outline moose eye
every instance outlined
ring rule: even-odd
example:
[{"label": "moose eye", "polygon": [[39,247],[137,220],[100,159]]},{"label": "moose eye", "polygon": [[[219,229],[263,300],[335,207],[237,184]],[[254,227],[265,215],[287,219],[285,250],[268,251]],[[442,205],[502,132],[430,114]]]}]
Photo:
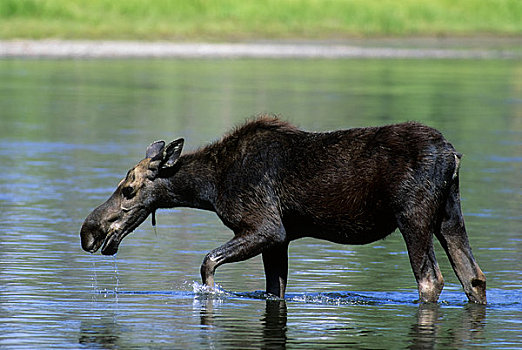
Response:
[{"label": "moose eye", "polygon": [[122,191],[123,196],[128,199],[132,198],[134,195],[134,191],[132,187],[128,186],[127,186],[123,188]]}]

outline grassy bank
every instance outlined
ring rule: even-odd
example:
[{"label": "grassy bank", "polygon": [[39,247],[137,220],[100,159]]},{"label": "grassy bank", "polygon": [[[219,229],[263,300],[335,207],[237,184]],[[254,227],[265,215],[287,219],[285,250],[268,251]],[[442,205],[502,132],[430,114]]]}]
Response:
[{"label": "grassy bank", "polygon": [[322,39],[377,36],[459,36],[498,35],[509,36],[522,35],[522,0],[303,0],[151,0],[0,0],[0,38],[46,38],[125,39],[224,40],[267,38],[272,39],[297,38]]}]

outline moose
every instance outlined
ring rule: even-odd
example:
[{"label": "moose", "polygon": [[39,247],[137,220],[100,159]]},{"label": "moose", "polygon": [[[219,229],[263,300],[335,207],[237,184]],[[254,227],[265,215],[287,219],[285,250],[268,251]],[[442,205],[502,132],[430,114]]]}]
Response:
[{"label": "moose", "polygon": [[304,131],[274,116],[259,116],[228,133],[222,139],[197,150],[182,154],[184,140],[180,138],[166,145],[164,141],[156,141],[147,148],[145,158],[130,170],[107,201],[96,208],[87,216],[80,232],[82,249],[93,254],[100,248],[103,255],[114,255],[123,239],[132,232],[151,214],[154,226],[156,210],[181,206],[213,211],[234,234],[231,240],[206,254],[201,267],[201,276],[204,284],[213,289],[215,269],[223,264],[242,261],[261,254],[266,278],[266,293],[284,299],[288,272],[288,245],[292,241],[306,236],[343,244],[367,244],[385,238],[398,228],[405,241],[411,265],[417,284],[420,302],[437,302],[443,287],[443,278],[434,254],[433,235],[439,240],[470,302],[486,304],[486,278],[474,258],[468,239],[460,204],[459,171],[461,156],[439,131],[416,122],[324,132],[310,132]]}]

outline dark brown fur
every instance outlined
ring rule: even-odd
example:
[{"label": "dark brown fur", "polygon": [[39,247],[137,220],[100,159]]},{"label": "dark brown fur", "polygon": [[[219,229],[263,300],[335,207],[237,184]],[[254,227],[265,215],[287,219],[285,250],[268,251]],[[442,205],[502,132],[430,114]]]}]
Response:
[{"label": "dark brown fur", "polygon": [[308,133],[273,117],[263,117],[248,123],[228,134],[223,139],[197,151],[180,156],[183,140],[177,140],[167,146],[161,141],[149,146],[146,158],[131,170],[108,201],[93,211],[87,218],[81,230],[82,244],[85,250],[95,252],[103,243],[102,254],[115,254],[121,240],[157,209],[184,206],[214,211],[235,234],[228,243],[208,253],[201,267],[203,283],[213,287],[215,269],[222,264],[244,260],[262,253],[267,282],[267,292],[284,298],[287,278],[287,249],[290,241],[307,236],[345,244],[367,244],[383,238],[399,228],[406,242],[421,301],[436,302],[442,289],[443,281],[433,250],[432,238],[435,234],[446,251],[470,301],[486,303],[485,277],[472,256],[460,207],[458,172],[460,156],[437,130],[417,123],[406,123],[379,127],[354,129],[321,133]]}]

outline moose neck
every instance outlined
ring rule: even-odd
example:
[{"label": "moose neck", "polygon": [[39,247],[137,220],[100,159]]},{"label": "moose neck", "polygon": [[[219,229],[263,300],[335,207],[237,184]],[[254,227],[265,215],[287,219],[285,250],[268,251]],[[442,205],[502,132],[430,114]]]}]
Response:
[{"label": "moose neck", "polygon": [[195,153],[184,155],[178,160],[178,170],[171,176],[164,179],[168,196],[164,200],[166,207],[178,207],[182,206],[214,211],[214,206],[216,194],[215,177],[215,172],[211,162],[205,161],[204,154],[196,152]]}]

